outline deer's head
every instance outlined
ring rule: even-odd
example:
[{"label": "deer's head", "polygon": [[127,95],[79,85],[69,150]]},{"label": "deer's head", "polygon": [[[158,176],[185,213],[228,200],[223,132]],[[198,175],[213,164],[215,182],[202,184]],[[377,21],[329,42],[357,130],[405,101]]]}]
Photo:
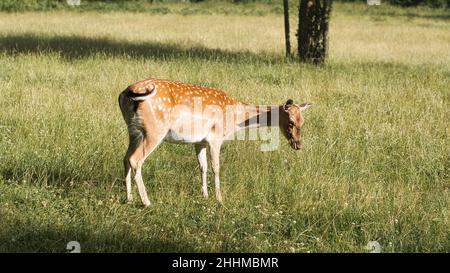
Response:
[{"label": "deer's head", "polygon": [[310,103],[306,103],[298,104],[294,103],[292,99],[290,99],[281,106],[280,117],[280,126],[281,130],[286,138],[293,149],[298,150],[300,149],[302,142],[301,132],[301,128],[304,124],[304,120],[302,112],[308,108],[313,105]]}]

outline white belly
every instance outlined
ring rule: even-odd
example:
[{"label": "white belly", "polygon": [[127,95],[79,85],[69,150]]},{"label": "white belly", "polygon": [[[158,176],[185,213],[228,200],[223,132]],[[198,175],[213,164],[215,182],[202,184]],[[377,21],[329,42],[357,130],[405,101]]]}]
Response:
[{"label": "white belly", "polygon": [[196,143],[205,142],[207,139],[215,122],[213,119],[207,119],[201,115],[194,115],[188,111],[184,112],[177,113],[178,119],[174,121],[164,139],[164,141],[175,143]]},{"label": "white belly", "polygon": [[163,140],[172,143],[197,143],[205,141],[207,134],[195,134],[187,132],[186,133],[178,132],[174,130],[169,130],[169,131]]}]

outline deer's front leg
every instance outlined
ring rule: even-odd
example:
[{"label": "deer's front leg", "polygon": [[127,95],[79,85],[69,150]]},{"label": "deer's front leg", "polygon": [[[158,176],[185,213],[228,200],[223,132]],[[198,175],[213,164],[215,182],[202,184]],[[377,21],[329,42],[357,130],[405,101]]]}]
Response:
[{"label": "deer's front leg", "polygon": [[215,186],[216,198],[221,204],[222,202],[222,197],[220,187],[220,150],[222,142],[212,142],[214,143],[210,143],[211,159],[212,163],[212,167],[215,177]]},{"label": "deer's front leg", "polygon": [[207,154],[206,144],[196,144],[195,147],[196,152],[200,167],[202,175],[202,188],[203,196],[208,199],[207,179],[207,157],[206,152]]}]

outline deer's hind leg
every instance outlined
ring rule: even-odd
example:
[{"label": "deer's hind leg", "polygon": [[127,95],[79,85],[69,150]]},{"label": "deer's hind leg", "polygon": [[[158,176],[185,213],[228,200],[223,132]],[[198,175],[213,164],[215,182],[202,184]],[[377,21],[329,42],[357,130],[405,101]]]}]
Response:
[{"label": "deer's hind leg", "polygon": [[131,164],[130,164],[128,156],[128,151],[127,154],[124,159],[125,178],[127,195],[127,202],[130,203],[133,201],[132,191],[131,182]]},{"label": "deer's hind leg", "polygon": [[203,196],[208,199],[207,179],[208,164],[207,163],[207,148],[206,144],[202,143],[195,145],[195,148],[199,164],[202,175],[202,188]]},{"label": "deer's hind leg", "polygon": [[134,141],[130,141],[130,145],[124,160],[126,180],[127,195],[127,199],[130,203],[132,201],[131,186],[131,170],[135,170],[135,179],[141,200],[145,206],[149,206],[150,204],[142,176],[142,167],[145,160],[159,145],[162,141],[165,136],[163,132],[158,134],[149,134],[144,136],[138,143],[138,144]]},{"label": "deer's hind leg", "polygon": [[211,155],[212,167],[214,173],[215,181],[215,188],[216,198],[221,204],[222,202],[222,196],[220,186],[220,148],[221,150],[222,141],[214,141],[216,142],[211,142],[209,143]]}]

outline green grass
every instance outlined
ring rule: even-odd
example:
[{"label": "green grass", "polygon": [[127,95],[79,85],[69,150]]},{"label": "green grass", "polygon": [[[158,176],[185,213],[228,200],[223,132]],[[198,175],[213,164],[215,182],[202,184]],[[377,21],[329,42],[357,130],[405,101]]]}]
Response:
[{"label": "green grass", "polygon": [[[283,60],[282,16],[269,13],[263,16],[180,14],[138,16],[134,13],[54,11],[53,12],[0,13],[0,252],[64,252],[68,241],[79,240],[83,252],[190,252],[322,252],[362,252],[369,241],[378,240],[384,252],[450,252],[449,218],[450,214],[450,126],[449,121],[450,87],[450,22],[438,11],[416,8],[418,13],[432,16],[387,16],[372,9],[370,16],[346,11],[351,5],[336,5],[330,29],[330,57],[326,66],[316,67]],[[125,204],[125,188],[122,175],[122,160],[127,144],[126,128],[117,103],[117,96],[127,85],[149,76],[172,79],[220,88],[243,101],[258,104],[282,103],[288,98],[313,102],[314,106],[305,113],[304,150],[293,152],[283,139],[279,151],[261,153],[260,142],[229,142],[223,147],[221,176],[224,205],[202,197],[200,175],[193,146],[162,144],[144,164],[144,178],[153,206],[144,209],[138,200],[132,205]],[[210,189],[213,193],[212,172],[209,172]],[[398,15],[404,10],[390,7]]]}]

